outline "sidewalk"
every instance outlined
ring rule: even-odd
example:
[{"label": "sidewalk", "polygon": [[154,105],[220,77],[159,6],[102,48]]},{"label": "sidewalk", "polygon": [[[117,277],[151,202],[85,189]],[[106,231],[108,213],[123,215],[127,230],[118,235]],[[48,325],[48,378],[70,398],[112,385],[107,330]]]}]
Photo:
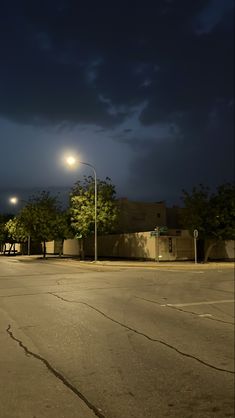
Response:
[{"label": "sidewalk", "polygon": [[83,261],[79,261],[79,264],[83,265],[104,266],[126,267],[139,268],[153,268],[158,269],[158,268],[162,269],[166,268],[167,269],[171,268],[176,269],[213,269],[230,268],[234,269],[234,262],[212,262],[204,264],[205,263],[197,263],[185,261],[186,262],[168,262],[142,261],[122,260],[112,261],[106,260],[104,261],[91,262]]},{"label": "sidewalk", "polygon": [[[45,261],[60,263],[64,263],[75,264],[81,267],[121,267],[125,268],[129,267],[136,268],[158,268],[162,269],[166,268],[181,269],[195,269],[199,270],[206,269],[219,269],[223,268],[234,269],[235,265],[233,261],[223,262],[224,261],[218,262],[198,263],[196,264],[192,261],[175,261],[169,262],[162,261],[158,262],[154,261],[123,260],[98,260],[97,262],[89,260],[82,261],[77,258],[71,257],[60,257],[52,255],[47,255]],[[25,262],[44,261],[41,255],[32,255],[30,256],[23,255],[17,256],[9,257],[9,260],[15,260]]]}]

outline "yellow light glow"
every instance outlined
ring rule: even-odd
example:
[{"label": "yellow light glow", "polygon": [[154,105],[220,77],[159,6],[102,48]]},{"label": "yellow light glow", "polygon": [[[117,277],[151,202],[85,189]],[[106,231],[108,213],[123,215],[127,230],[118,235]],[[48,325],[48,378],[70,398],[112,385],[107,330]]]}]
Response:
[{"label": "yellow light glow", "polygon": [[9,200],[11,204],[17,204],[18,202],[18,198],[14,196],[15,197],[11,197]]},{"label": "yellow light glow", "polygon": [[76,161],[75,157],[71,156],[68,156],[66,159],[67,164],[70,166],[74,166],[76,162]]}]

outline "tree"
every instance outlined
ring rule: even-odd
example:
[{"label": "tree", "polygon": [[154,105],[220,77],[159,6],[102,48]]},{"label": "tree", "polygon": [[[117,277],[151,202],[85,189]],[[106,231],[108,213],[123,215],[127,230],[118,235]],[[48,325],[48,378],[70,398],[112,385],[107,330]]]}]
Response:
[{"label": "tree", "polygon": [[43,191],[37,195],[30,198],[28,202],[17,217],[19,221],[23,226],[25,231],[31,238],[43,243],[43,256],[45,259],[46,253],[46,242],[57,238],[62,233],[60,227],[62,223],[62,218],[63,216],[59,206],[57,197],[53,197],[47,192]]},{"label": "tree", "polygon": [[[94,234],[95,212],[94,213],[95,200],[94,190],[95,186],[93,177],[89,176],[84,176],[83,181],[76,182],[72,190],[70,197],[70,204],[71,224],[77,238],[82,240],[83,239]],[[105,181],[97,180],[97,228],[98,234],[105,234],[111,232],[114,228],[117,220],[118,210],[115,204],[115,196],[116,194],[115,187],[111,182],[110,178],[106,177]]]},{"label": "tree", "polygon": [[11,241],[20,243],[25,242],[27,241],[28,237],[27,233],[24,226],[20,220],[16,217],[13,217],[15,218],[9,220],[5,225],[6,229],[8,233],[8,237],[9,237]]},{"label": "tree", "polygon": [[54,232],[54,239],[59,240],[61,244],[59,253],[60,257],[62,253],[64,240],[68,238],[73,238],[74,235],[73,232],[70,221],[70,215],[68,211],[64,211],[62,212],[58,212],[56,216],[56,220]]},{"label": "tree", "polygon": [[7,214],[0,214],[0,251],[2,251],[5,243],[10,241],[10,239],[6,226],[7,221],[12,218],[13,215]]},{"label": "tree", "polygon": [[8,238],[8,242],[12,244],[11,245],[9,249],[9,254],[11,250],[15,243],[23,243],[27,242],[28,238],[28,236],[24,227],[24,226],[17,217],[15,217],[8,220],[5,225],[5,228],[7,232]]},{"label": "tree", "polygon": [[200,238],[208,241],[209,244],[206,249],[204,260],[206,263],[212,249],[219,241],[231,239],[235,239],[235,190],[234,185],[227,183],[218,187],[215,193],[210,193],[209,188],[205,187],[201,184],[197,187],[194,187],[191,194],[183,190],[183,199],[186,210],[183,220],[184,227],[186,227],[192,234],[194,229],[198,230]]}]

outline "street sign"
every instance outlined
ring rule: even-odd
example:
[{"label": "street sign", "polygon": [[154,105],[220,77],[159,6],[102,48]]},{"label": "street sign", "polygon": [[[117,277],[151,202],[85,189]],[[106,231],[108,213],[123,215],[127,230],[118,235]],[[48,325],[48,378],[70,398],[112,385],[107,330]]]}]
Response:
[{"label": "street sign", "polygon": [[194,237],[195,239],[198,238],[198,231],[199,230],[195,229],[193,235],[194,233]]},{"label": "street sign", "polygon": [[162,234],[167,233],[168,229],[166,226],[161,226],[163,227],[157,227],[154,229],[155,230],[150,232],[150,236],[154,236],[157,237],[161,235]]},{"label": "street sign", "polygon": [[150,236],[153,236],[157,237],[158,235],[158,231],[150,231]]},{"label": "street sign", "polygon": [[165,226],[161,226],[163,227],[159,227],[160,234],[161,233],[166,233],[168,230],[169,229]]}]

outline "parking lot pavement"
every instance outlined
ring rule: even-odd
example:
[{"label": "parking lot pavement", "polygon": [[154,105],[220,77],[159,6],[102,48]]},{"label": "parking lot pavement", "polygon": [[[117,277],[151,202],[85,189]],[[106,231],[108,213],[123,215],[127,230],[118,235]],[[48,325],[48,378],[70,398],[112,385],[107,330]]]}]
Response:
[{"label": "parking lot pavement", "polygon": [[0,418],[50,418],[55,416],[61,418],[83,418],[93,416],[109,418],[224,418],[234,417],[234,289],[233,270],[212,264],[213,269],[180,269],[176,267],[156,268],[153,264],[133,262],[129,268],[127,263],[100,262],[96,263],[52,258],[44,261],[37,258],[0,257],[0,365],[2,386],[0,390]]}]

